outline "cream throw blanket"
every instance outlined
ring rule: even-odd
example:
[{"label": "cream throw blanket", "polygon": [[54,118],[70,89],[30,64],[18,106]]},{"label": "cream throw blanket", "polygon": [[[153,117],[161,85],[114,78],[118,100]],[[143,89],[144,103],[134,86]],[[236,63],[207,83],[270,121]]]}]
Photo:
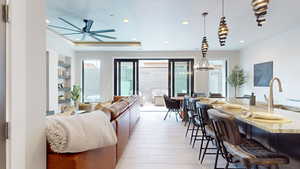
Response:
[{"label": "cream throw blanket", "polygon": [[72,153],[81,152],[108,146],[114,145],[117,143],[117,139],[115,131],[109,119],[104,112],[98,111],[93,112],[84,114],[80,114],[72,116],[49,116],[47,120],[47,127],[46,132],[48,141],[52,150],[58,153]]}]

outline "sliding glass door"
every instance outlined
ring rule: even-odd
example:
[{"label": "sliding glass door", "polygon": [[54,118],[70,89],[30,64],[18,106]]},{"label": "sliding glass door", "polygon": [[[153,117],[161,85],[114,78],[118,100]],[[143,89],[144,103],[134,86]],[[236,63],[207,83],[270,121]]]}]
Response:
[{"label": "sliding glass door", "polygon": [[194,86],[194,80],[193,59],[170,59],[169,62],[169,95],[172,96],[176,96],[179,94],[183,94],[192,95],[194,91],[193,92]]},{"label": "sliding glass door", "polygon": [[[193,70],[194,60],[192,59],[155,59],[160,60],[168,61],[168,82],[164,81],[160,83],[167,83],[168,89],[168,96],[176,96],[180,93],[186,94],[188,95],[192,95],[194,91],[194,68]],[[156,60],[154,59],[114,59],[114,95],[119,96],[128,96],[132,95],[139,94],[139,62],[143,62],[143,60]],[[154,86],[147,86],[150,88],[156,87]],[[161,78],[157,78],[152,80],[157,80]],[[163,73],[160,75],[163,76]]]},{"label": "sliding glass door", "polygon": [[116,59],[114,62],[114,95],[119,96],[127,96],[134,95],[138,94],[138,60],[134,59]]}]

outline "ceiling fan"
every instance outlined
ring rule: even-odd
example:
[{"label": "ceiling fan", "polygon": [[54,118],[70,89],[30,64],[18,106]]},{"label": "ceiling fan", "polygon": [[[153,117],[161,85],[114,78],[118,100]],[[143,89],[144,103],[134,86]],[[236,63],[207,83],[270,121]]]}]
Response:
[{"label": "ceiling fan", "polygon": [[89,19],[84,19],[83,21],[85,24],[86,25],[82,28],[79,27],[64,19],[60,17],[58,18],[60,20],[72,27],[72,28],[65,27],[52,25],[47,25],[50,27],[58,29],[70,31],[69,33],[60,34],[65,36],[74,35],[81,35],[82,33],[81,41],[83,41],[87,38],[85,37],[88,36],[100,42],[103,42],[103,40],[99,38],[114,39],[112,40],[118,39],[115,37],[104,35],[101,33],[115,32],[115,29],[99,30],[92,31],[91,28],[94,22],[93,20]]}]

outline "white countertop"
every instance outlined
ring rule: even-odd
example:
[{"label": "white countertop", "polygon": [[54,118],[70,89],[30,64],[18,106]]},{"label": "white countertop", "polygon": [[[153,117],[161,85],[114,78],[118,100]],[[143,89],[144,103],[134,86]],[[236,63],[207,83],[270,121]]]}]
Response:
[{"label": "white countertop", "polygon": [[[214,108],[224,112],[230,114],[234,115],[236,119],[237,119],[248,124],[264,130],[271,133],[275,133],[296,134],[300,134],[300,113],[279,109],[274,109],[274,114],[277,114],[283,117],[288,121],[286,122],[282,122],[282,123],[274,121],[268,120],[265,122],[258,121],[250,118],[246,118],[244,115],[248,112],[267,112],[267,107],[264,105],[255,106],[243,105],[242,106],[247,108],[247,110],[237,109],[227,109],[223,107],[221,106],[223,105],[217,105],[211,104],[215,107]],[[209,103],[206,99],[204,100],[200,101],[204,103]]]}]

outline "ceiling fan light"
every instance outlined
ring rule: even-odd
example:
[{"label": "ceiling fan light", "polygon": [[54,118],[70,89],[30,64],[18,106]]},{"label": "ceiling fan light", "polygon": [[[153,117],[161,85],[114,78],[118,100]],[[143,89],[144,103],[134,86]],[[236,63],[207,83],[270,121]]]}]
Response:
[{"label": "ceiling fan light", "polygon": [[256,19],[258,26],[262,27],[261,26],[266,22],[265,16],[266,18],[268,8],[269,0],[252,0],[252,3],[251,4],[253,8],[254,13],[257,19]]}]

